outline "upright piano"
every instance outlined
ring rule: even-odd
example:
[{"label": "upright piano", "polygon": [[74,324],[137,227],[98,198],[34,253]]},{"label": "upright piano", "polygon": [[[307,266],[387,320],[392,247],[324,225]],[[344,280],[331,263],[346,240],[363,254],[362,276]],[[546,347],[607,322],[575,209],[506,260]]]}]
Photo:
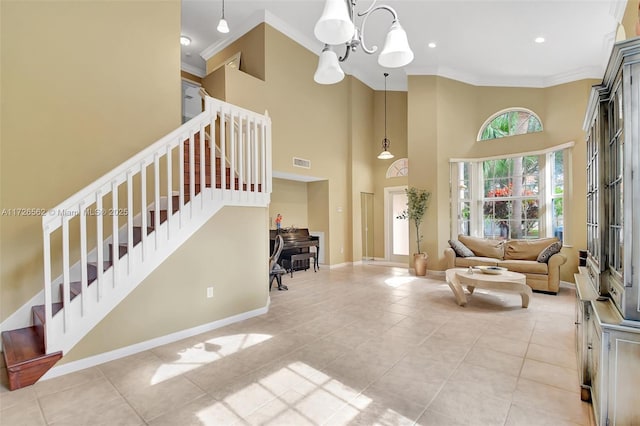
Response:
[{"label": "upright piano", "polygon": [[[273,253],[276,235],[282,236],[284,245],[279,261],[280,265],[292,274],[293,271],[310,269],[310,259],[313,259],[314,272],[318,267],[319,237],[310,235],[308,228],[282,228],[278,230],[270,230],[270,252]],[[316,247],[315,252],[310,251],[310,247]]]}]

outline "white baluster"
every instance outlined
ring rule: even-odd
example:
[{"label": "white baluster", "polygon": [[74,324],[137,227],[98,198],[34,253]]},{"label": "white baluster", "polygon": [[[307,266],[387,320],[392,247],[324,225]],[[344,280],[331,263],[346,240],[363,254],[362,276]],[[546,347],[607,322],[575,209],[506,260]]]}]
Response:
[{"label": "white baluster", "polygon": [[221,175],[221,189],[223,193],[226,188],[226,133],[225,129],[226,121],[226,112],[222,109],[220,109],[220,139],[221,161],[220,169]]},{"label": "white baluster", "polygon": [[200,146],[200,166],[199,170],[200,182],[201,208],[204,208],[204,195],[206,187],[206,160],[205,140],[206,138],[204,121],[200,126],[199,136]]},{"label": "white baluster", "polygon": [[265,193],[271,193],[272,177],[272,156],[271,133],[271,125],[270,120],[268,117],[268,113],[266,110],[265,113],[266,119],[263,123],[263,144],[265,155],[265,161],[264,165],[265,171]]},{"label": "white baluster", "polygon": [[230,114],[229,128],[230,134],[230,190],[235,192],[236,172],[236,152],[237,146],[236,142],[235,119],[233,109]]},{"label": "white baluster", "polygon": [[195,153],[194,132],[190,130],[189,143],[189,175],[190,189],[189,193],[190,197],[189,202],[189,206],[190,218],[194,217],[193,216],[193,201],[195,197]]},{"label": "white baluster", "polygon": [[147,248],[146,239],[147,241],[148,215],[147,192],[147,177],[146,162],[143,160],[140,165],[141,171],[141,238],[141,248],[142,258],[143,262],[146,258]]},{"label": "white baluster", "polygon": [[69,249],[69,225],[70,215],[64,214],[62,221],[62,251],[63,265],[63,305],[64,333],[71,329],[70,318],[70,272]]},{"label": "white baluster", "polygon": [[[97,252],[97,263],[101,265],[104,261],[104,256],[103,215],[101,214],[103,207],[102,191],[98,190],[96,193],[96,230]],[[102,268],[98,268],[97,273],[96,286],[97,284],[97,301],[102,300],[103,290],[102,286],[103,284],[102,276],[103,278]]]},{"label": "white baluster", "polygon": [[[134,241],[133,222],[133,176],[134,174],[132,170],[128,170],[127,173],[127,253],[128,257],[127,266],[129,275],[133,273],[133,245]],[[120,257],[120,247],[114,247],[112,256]]]},{"label": "white baluster", "polygon": [[169,212],[167,218],[167,239],[171,238],[171,227],[173,212],[173,200],[172,177],[172,149],[169,143],[166,148],[167,168],[167,190],[168,198]]},{"label": "white baluster", "polygon": [[181,229],[183,225],[184,197],[184,146],[185,136],[181,136],[178,147],[179,149],[179,226]]},{"label": "white baluster", "polygon": [[[51,327],[52,321],[52,304],[51,271],[51,252],[50,231],[48,226],[43,226],[43,246],[44,268],[44,285],[45,307],[45,324],[44,328],[45,332],[45,349],[48,348],[49,343],[53,341],[51,336],[53,327]],[[46,326],[48,323],[49,327]]]},{"label": "white baluster", "polygon": [[[115,214],[118,210],[118,183],[114,180],[112,183],[112,212],[112,234],[113,247],[119,248],[119,227],[118,218]],[[119,270],[119,256],[112,256],[113,286],[115,288],[117,284],[117,277]],[[97,267],[98,270],[104,270],[104,264],[98,264]]]},{"label": "white baluster", "polygon": [[155,214],[154,234],[155,238],[155,246],[156,252],[159,248],[159,233],[161,220],[160,189],[160,162],[159,153],[156,152],[154,155],[154,192]]},{"label": "white baluster", "polygon": [[238,116],[238,138],[237,142],[238,150],[238,190],[243,192],[244,174],[244,130],[244,117],[239,115]]},{"label": "white baluster", "polygon": [[258,162],[259,155],[257,141],[256,125],[256,120],[255,116],[252,120],[251,129],[250,135],[251,135],[253,159],[252,176],[252,182],[254,186],[253,189],[254,193],[258,192],[259,175]]},{"label": "white baluster", "polygon": [[217,182],[216,175],[216,139],[215,126],[216,122],[217,114],[214,112],[210,121],[210,133],[211,137],[210,144],[210,159],[211,189],[212,187],[211,195],[213,200]]},{"label": "white baluster", "polygon": [[87,236],[86,215],[84,201],[79,204],[80,236],[80,255],[81,277],[81,308],[82,316],[86,316],[87,302],[87,288],[88,284],[87,261],[88,263],[87,254]]}]

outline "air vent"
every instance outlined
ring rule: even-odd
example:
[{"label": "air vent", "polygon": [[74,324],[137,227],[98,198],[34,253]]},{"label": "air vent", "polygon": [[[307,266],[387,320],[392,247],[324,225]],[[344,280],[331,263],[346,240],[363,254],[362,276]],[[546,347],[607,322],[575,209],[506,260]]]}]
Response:
[{"label": "air vent", "polygon": [[293,159],[293,166],[303,168],[309,169],[311,168],[311,164],[310,160],[303,159],[295,157]]}]

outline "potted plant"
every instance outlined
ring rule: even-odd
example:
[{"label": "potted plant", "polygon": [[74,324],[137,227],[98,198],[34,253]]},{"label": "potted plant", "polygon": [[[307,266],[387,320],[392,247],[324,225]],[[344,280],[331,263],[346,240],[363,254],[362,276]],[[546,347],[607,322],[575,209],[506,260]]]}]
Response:
[{"label": "potted plant", "polygon": [[431,193],[425,190],[420,189],[413,187],[411,187],[405,190],[407,195],[407,209],[397,218],[402,219],[408,219],[413,222],[416,232],[417,253],[414,253],[414,267],[417,275],[422,276],[426,275],[428,254],[422,252],[420,248],[420,243],[423,237],[420,232],[420,227],[427,209]]}]

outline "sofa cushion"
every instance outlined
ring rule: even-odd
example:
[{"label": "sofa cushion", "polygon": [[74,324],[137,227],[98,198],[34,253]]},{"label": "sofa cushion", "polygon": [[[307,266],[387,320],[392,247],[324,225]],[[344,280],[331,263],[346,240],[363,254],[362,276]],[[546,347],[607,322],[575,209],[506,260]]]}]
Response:
[{"label": "sofa cushion", "polygon": [[[473,252],[475,256],[502,259],[504,255],[504,241],[473,237],[462,235],[458,235],[458,240],[461,242]],[[543,246],[540,251],[544,248]]]},{"label": "sofa cushion", "polygon": [[537,258],[537,261],[541,263],[548,263],[549,259],[555,254],[560,252],[562,245],[559,241],[556,241],[548,246],[541,252],[540,253]]},{"label": "sofa cushion", "polygon": [[533,239],[529,240],[521,239],[508,240],[505,245],[504,260],[526,260],[537,261],[538,256],[546,247],[555,242],[560,241],[556,238],[544,238],[540,239]]},{"label": "sofa cushion", "polygon": [[471,257],[455,257],[455,266],[458,267],[481,266],[497,266],[499,260],[494,258],[480,257],[473,256]]},{"label": "sofa cushion", "polygon": [[467,247],[462,243],[460,241],[454,240],[449,240],[448,242],[451,247],[455,252],[458,257],[469,257],[474,256],[474,253]]},{"label": "sofa cushion", "polygon": [[540,263],[536,261],[512,260],[502,260],[497,262],[497,266],[506,268],[511,271],[515,272],[531,274],[548,274],[548,265],[545,263]]}]

